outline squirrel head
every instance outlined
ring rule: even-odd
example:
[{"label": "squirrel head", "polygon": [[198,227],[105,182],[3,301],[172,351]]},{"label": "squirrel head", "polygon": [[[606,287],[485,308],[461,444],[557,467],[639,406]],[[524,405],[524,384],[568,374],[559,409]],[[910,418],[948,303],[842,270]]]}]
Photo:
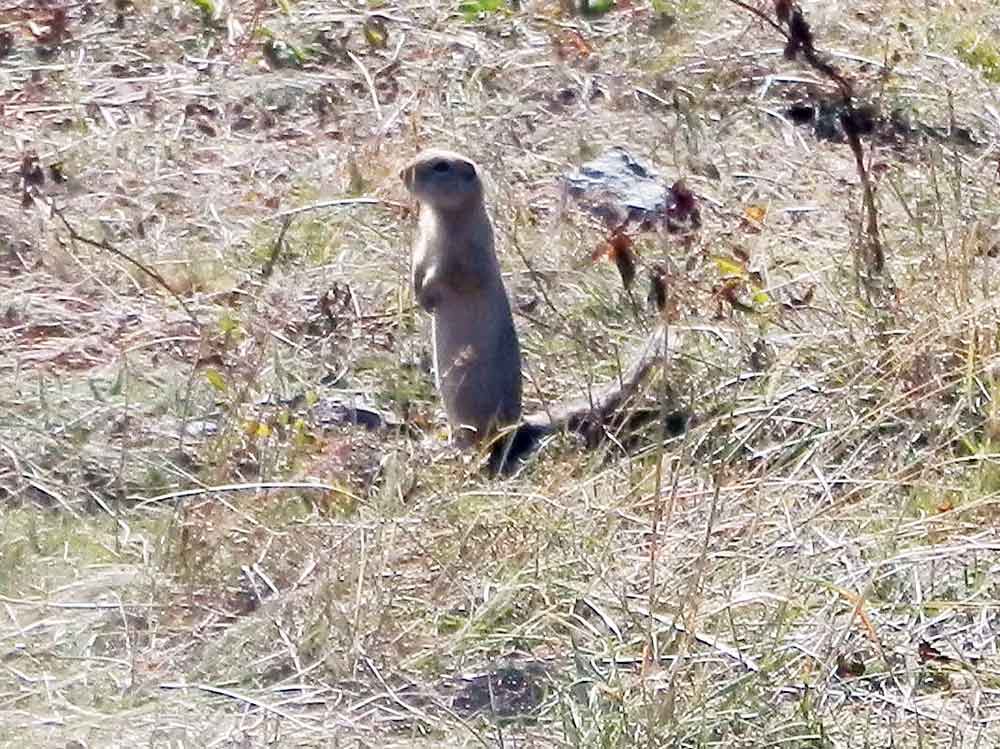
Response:
[{"label": "squirrel head", "polygon": [[457,153],[441,149],[428,149],[420,153],[401,170],[400,177],[408,190],[420,203],[437,210],[450,211],[468,209],[482,202],[483,188],[478,168],[472,160]]}]

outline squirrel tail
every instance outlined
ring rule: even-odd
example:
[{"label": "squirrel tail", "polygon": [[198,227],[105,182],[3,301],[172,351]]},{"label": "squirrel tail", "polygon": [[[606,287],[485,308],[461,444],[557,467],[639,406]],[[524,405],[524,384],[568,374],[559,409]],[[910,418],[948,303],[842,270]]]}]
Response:
[{"label": "squirrel tail", "polygon": [[[602,441],[609,423],[625,427],[626,431],[633,431],[650,421],[648,409],[632,414],[620,414],[623,405],[632,399],[655,365],[662,362],[667,347],[673,348],[678,344],[672,331],[669,336],[666,326],[660,325],[647,338],[638,356],[634,359],[618,381],[608,384],[592,397],[579,398],[558,404],[546,411],[528,415],[520,423],[504,432],[491,444],[486,469],[490,475],[512,473],[527,456],[536,449],[544,436],[564,430],[575,432],[583,436],[588,447],[594,447]],[[676,415],[671,415],[667,420],[676,422]]]}]

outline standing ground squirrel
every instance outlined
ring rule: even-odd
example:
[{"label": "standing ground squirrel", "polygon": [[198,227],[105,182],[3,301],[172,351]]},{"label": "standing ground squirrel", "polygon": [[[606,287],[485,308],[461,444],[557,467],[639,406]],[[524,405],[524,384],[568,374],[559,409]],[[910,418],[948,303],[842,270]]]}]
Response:
[{"label": "standing ground squirrel", "polygon": [[495,252],[492,225],[484,204],[483,186],[477,166],[469,159],[444,149],[424,150],[403,169],[400,176],[420,205],[419,228],[413,251],[412,283],[417,303],[433,316],[434,362],[436,380],[456,443],[467,447],[488,439],[499,429],[520,420],[522,388],[520,350],[509,303]]},{"label": "standing ground squirrel", "polygon": [[[659,409],[623,415],[622,406],[632,397],[673,339],[661,325],[649,336],[642,351],[617,381],[598,389],[591,396],[563,402],[521,419],[522,378],[519,344],[494,247],[493,228],[485,207],[482,181],[476,163],[458,153],[433,148],[419,153],[399,175],[420,206],[418,235],[413,250],[413,287],[417,303],[433,316],[435,375],[455,441],[462,446],[490,444],[489,470],[509,470],[536,446],[540,437],[565,428],[583,435],[591,446],[602,438],[609,426],[631,429],[659,415]],[[502,431],[503,439],[493,439]]]}]

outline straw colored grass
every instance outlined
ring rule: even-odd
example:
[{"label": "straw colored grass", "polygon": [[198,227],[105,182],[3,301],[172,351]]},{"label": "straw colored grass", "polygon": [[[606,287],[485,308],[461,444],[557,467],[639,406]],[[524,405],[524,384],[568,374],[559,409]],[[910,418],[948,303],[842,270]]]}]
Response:
[{"label": "straw colored grass", "polygon": [[[997,654],[1000,496],[997,281],[1000,259],[996,79],[1000,13],[992,3],[803,3],[820,49],[855,82],[859,95],[921,127],[866,139],[887,255],[887,273],[872,277],[863,262],[861,190],[850,149],[790,122],[787,105],[827,86],[809,67],[783,59],[781,38],[733,3],[631,1],[593,18],[543,0],[477,16],[449,2],[321,3],[69,4],[65,34],[52,29],[52,8],[17,0],[0,10],[0,30],[13,40],[0,74],[0,746],[756,747],[991,746],[1000,741],[1000,658]],[[529,411],[612,378],[655,320],[644,304],[647,266],[665,266],[672,327],[684,341],[646,395],[695,414],[686,434],[621,453],[613,444],[588,453],[571,438],[555,438],[516,478],[491,481],[442,442],[442,417],[428,369],[427,319],[415,309],[406,277],[414,217],[395,174],[415,149],[445,143],[482,163],[527,366]],[[704,225],[692,236],[636,235],[641,270],[631,299],[611,263],[591,259],[607,230],[559,195],[558,177],[613,144],[623,145],[699,195]],[[312,405],[333,397],[392,416],[384,430],[318,421]],[[720,294],[724,270],[741,257],[764,293],[742,311]],[[25,201],[19,174],[31,153],[45,176]]]}]

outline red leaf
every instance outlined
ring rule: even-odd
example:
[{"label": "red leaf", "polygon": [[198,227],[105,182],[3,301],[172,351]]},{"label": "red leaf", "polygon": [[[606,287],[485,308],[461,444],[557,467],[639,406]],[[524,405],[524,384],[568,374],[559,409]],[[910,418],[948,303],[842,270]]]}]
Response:
[{"label": "red leaf", "polygon": [[792,4],[791,0],[774,0],[775,10],[776,15],[779,21],[783,23],[787,23],[790,17],[792,10]]},{"label": "red leaf", "polygon": [[676,222],[688,222],[692,228],[698,228],[701,224],[699,203],[695,195],[682,181],[678,180],[668,189],[668,200],[666,208],[667,224],[668,230],[675,231],[679,229]]},{"label": "red leaf", "polygon": [[625,288],[630,289],[635,277],[635,254],[632,248],[633,242],[628,236],[620,232],[615,232],[607,242],[609,249],[607,253],[614,262],[618,270]]},{"label": "red leaf", "polygon": [[925,662],[929,660],[948,662],[954,660],[940,652],[936,647],[925,641],[921,641],[918,646],[918,654],[921,660]]}]

